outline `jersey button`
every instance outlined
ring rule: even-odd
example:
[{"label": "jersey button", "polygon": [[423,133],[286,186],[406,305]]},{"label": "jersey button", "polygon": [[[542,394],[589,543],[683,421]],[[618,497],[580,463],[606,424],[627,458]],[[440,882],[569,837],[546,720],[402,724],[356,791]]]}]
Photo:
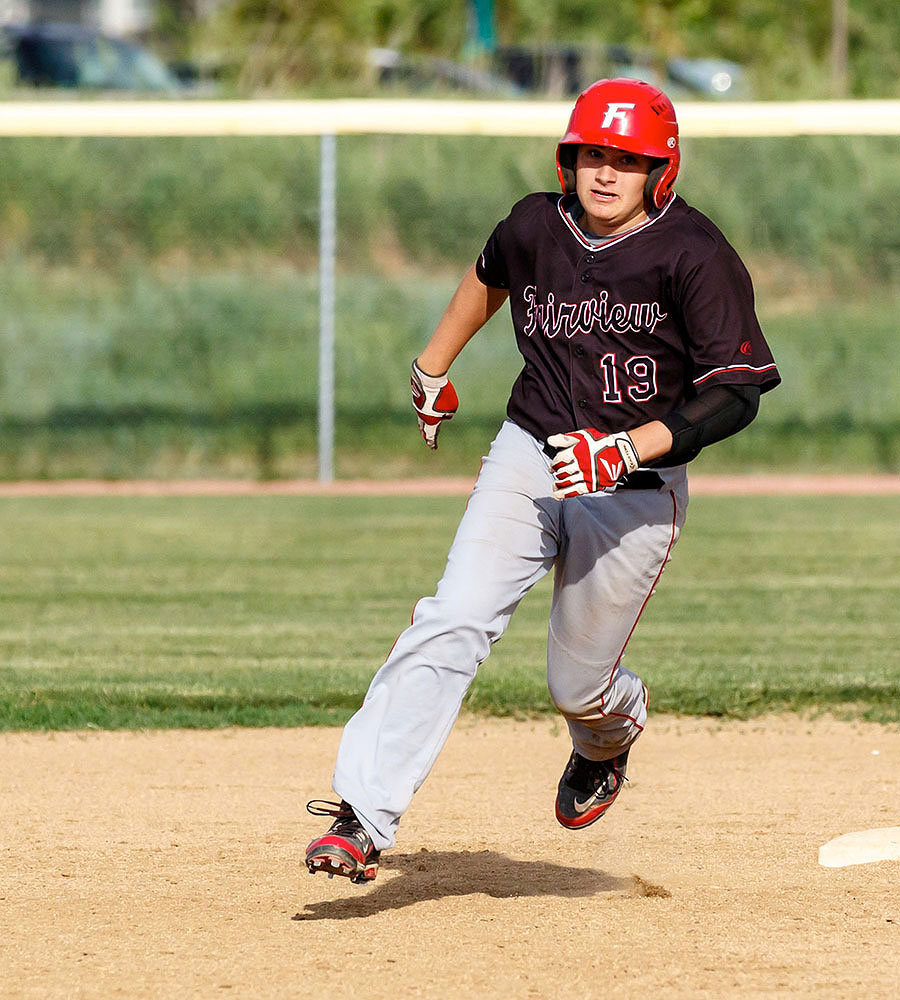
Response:
[{"label": "jersey button", "polygon": [[586,263],[590,264],[594,262],[596,258],[595,258],[594,254],[588,253],[590,254],[585,255],[584,260]]},{"label": "jersey button", "polygon": [[582,283],[587,283],[592,280],[593,275],[589,272],[585,272],[581,275],[580,279]]},{"label": "jersey button", "polygon": [[574,352],[577,357],[581,357],[585,355],[585,350],[583,346],[579,344],[575,347]]},{"label": "jersey button", "polygon": [[577,404],[579,408],[583,410],[587,407],[587,400],[585,399],[580,399]]}]

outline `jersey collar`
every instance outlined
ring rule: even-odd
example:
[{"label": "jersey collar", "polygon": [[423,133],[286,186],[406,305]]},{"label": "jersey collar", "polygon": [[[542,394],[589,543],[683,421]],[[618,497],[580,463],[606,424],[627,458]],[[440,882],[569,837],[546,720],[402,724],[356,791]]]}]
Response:
[{"label": "jersey collar", "polygon": [[596,252],[601,252],[620,243],[652,226],[666,214],[676,198],[673,192],[661,210],[644,222],[632,228],[598,243],[589,240],[578,225],[573,220],[562,205],[568,196],[561,195],[557,203],[557,209],[561,218],[579,244],[586,249]]}]

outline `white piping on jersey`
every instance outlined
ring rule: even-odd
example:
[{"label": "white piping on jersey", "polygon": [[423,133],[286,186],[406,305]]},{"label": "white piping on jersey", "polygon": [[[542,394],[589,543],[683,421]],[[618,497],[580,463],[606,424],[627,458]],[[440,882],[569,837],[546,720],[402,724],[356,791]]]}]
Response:
[{"label": "white piping on jersey", "polygon": [[776,370],[776,365],[773,363],[763,366],[737,365],[722,366],[715,368],[698,378],[693,380],[693,385],[698,386],[710,378],[725,372],[747,372],[758,374]]},{"label": "white piping on jersey", "polygon": [[673,191],[663,208],[655,215],[635,227],[615,236],[611,236],[599,243],[591,241],[563,208],[562,203],[567,196],[561,195],[557,203],[557,209],[564,222],[580,244],[587,249],[597,252],[601,252],[646,229],[664,216],[676,199]]}]

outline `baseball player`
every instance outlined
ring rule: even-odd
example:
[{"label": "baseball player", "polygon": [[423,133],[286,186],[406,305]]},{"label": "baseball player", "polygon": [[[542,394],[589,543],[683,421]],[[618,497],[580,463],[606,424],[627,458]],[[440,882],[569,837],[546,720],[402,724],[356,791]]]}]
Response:
[{"label": "baseball player", "polygon": [[554,815],[565,829],[580,830],[602,817],[622,790],[630,748],[646,726],[648,689],[623,663],[624,650],[679,538],[688,501],[686,465],[702,448],[742,429],[756,416],[760,396],[781,380],[755,315],[752,285],[742,261],[714,224],[673,192],[680,161],[677,121],[668,96],[644,82],[621,79],[597,81],[578,97],[556,154],[562,194],[533,193],[520,200],[492,232],[478,260],[466,273],[426,347],[412,365],[412,398],[424,442],[435,450],[441,425],[458,410],[457,394],[446,373],[466,343],[507,300],[523,367],[511,390],[506,419],[484,460],[434,596],[422,599],[342,735],[332,783],[340,803],[313,800],[309,812],[334,818],[329,830],[307,846],[306,867],[363,883],[376,877],[380,851],[394,845],[398,824],[443,746],[471,682],[525,593],[552,568],[555,578],[546,647],[549,695],[569,726],[573,749],[558,785]]}]

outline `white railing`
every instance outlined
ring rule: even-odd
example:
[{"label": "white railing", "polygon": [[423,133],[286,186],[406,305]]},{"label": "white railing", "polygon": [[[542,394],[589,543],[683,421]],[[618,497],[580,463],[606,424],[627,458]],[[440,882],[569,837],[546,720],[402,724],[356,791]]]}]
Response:
[{"label": "white railing", "polygon": [[[179,136],[369,134],[375,133],[516,136],[558,136],[563,132],[573,102],[410,100],[358,99],[354,100],[162,101],[93,100],[0,102],[0,136]],[[900,100],[869,100],[865,101],[743,102],[676,102],[683,137],[733,137],[811,135],[900,135]]]}]

